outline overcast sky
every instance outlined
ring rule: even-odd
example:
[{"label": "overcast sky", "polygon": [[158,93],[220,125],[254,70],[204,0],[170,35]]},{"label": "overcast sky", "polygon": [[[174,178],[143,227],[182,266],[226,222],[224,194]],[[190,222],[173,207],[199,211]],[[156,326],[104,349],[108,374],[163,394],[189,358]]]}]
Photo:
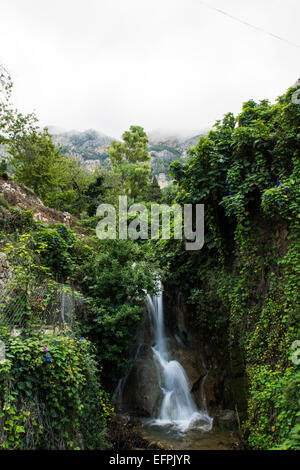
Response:
[{"label": "overcast sky", "polygon": [[[257,100],[267,97],[273,101],[300,77],[300,49],[238,22],[207,7],[199,0],[0,0],[0,61],[10,72],[14,81],[14,102],[22,112],[36,111],[42,125],[55,125],[67,130],[92,128],[118,138],[132,123],[143,126],[147,132],[155,130],[170,134],[178,133],[191,135],[208,128],[227,111],[239,112],[242,102],[250,98]],[[205,4],[221,9],[230,14],[281,37],[292,43],[300,45],[300,0],[206,0]]]}]

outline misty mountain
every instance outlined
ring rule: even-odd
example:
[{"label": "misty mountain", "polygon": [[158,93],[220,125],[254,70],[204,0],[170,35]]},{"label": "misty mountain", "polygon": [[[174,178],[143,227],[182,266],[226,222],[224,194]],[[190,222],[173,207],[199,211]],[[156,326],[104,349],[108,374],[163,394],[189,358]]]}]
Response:
[{"label": "misty mountain", "polygon": [[62,147],[62,152],[76,157],[81,164],[91,170],[95,169],[98,166],[109,166],[109,159],[106,150],[113,138],[106,135],[95,130],[91,129],[83,131],[77,131],[73,130],[65,132],[53,127],[49,127],[49,132],[52,134],[54,142]]},{"label": "misty mountain", "polygon": [[173,136],[164,136],[159,133],[149,133],[149,146],[148,150],[152,158],[151,161],[151,175],[158,175],[163,172],[169,180],[169,168],[170,164],[177,160],[184,162],[188,158],[187,151],[189,147],[195,146],[198,141],[201,134],[192,137],[184,138]]},{"label": "misty mountain", "polygon": [[[55,143],[62,146],[62,152],[76,157],[80,163],[88,169],[93,170],[98,167],[103,166],[109,166],[109,158],[107,153],[107,149],[114,138],[108,136],[93,129],[82,131],[62,131],[54,127],[49,127],[49,131],[52,135]],[[187,157],[187,149],[196,144],[201,134],[191,137],[185,138],[173,136],[164,136],[157,132],[149,133],[149,145],[148,150],[151,156],[151,176],[164,173],[168,181],[169,165],[176,160],[184,161]]]}]

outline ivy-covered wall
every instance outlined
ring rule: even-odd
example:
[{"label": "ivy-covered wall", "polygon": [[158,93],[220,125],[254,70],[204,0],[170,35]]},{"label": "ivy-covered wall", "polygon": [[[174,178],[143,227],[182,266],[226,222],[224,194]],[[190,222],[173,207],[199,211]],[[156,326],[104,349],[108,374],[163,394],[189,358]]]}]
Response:
[{"label": "ivy-covered wall", "polygon": [[298,448],[300,443],[299,429],[299,366],[292,361],[293,345],[300,337],[299,312],[299,290],[300,152],[300,107],[292,101],[296,89],[292,87],[272,105],[266,100],[257,103],[252,100],[245,103],[239,116],[228,113],[206,137],[201,137],[197,145],[189,150],[190,158],[186,165],[176,161],[172,166],[172,175],[180,187],[176,201],[182,203],[205,203],[205,245],[200,252],[185,252],[180,242],[172,240],[158,242],[162,262],[168,267],[168,281],[171,287],[182,290],[187,300],[190,321],[199,342],[208,342],[216,352],[224,350],[229,361],[237,351],[241,351],[247,383],[247,415],[244,421],[244,434],[249,446],[257,449],[286,448]]}]

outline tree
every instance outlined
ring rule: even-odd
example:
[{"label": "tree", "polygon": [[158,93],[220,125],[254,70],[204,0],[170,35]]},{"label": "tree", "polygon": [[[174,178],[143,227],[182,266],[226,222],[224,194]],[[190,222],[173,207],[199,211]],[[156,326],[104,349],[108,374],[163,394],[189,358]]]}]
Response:
[{"label": "tree", "polygon": [[101,356],[101,364],[103,368],[103,378],[108,386],[115,389],[116,379],[122,377],[128,371],[129,359],[128,351],[135,343],[135,336],[139,325],[143,318],[146,292],[155,292],[157,288],[156,279],[153,274],[158,268],[151,258],[146,252],[144,247],[129,239],[127,240],[97,240],[93,257],[87,260],[80,275],[80,281],[82,292],[88,294],[90,305],[85,321],[85,333],[96,346]]},{"label": "tree", "polygon": [[109,155],[111,164],[114,172],[118,173],[121,177],[124,192],[133,200],[145,190],[145,186],[149,185],[150,163],[149,165],[150,156],[147,150],[148,142],[148,138],[142,127],[138,126],[131,126],[129,131],[124,132],[122,136],[123,142],[113,141],[107,151]]},{"label": "tree", "polygon": [[39,130],[32,125],[24,116],[18,118],[9,130],[9,140],[7,146],[8,151],[10,155],[8,158],[13,170],[15,179],[20,182],[28,186],[39,196],[43,199],[46,199],[49,192],[55,190],[66,177],[63,171],[64,161],[65,157],[60,153],[60,149],[55,145],[47,129]]},{"label": "tree", "polygon": [[171,204],[174,202],[177,195],[179,191],[179,189],[176,183],[172,182],[162,190],[162,202],[166,204]]},{"label": "tree", "polygon": [[151,184],[149,187],[148,191],[147,200],[151,202],[160,202],[162,197],[162,192],[157,180],[156,176],[154,176]]},{"label": "tree", "polygon": [[37,121],[37,119],[33,113],[24,116],[15,109],[12,105],[10,101],[13,84],[12,80],[9,74],[5,68],[0,63],[0,144],[6,144],[9,140],[11,136],[22,121],[23,127],[32,128]]},{"label": "tree", "polygon": [[97,176],[96,180],[91,183],[88,187],[85,193],[86,199],[87,197],[88,205],[87,212],[90,217],[94,216],[96,213],[97,208],[100,203],[103,202],[104,192],[104,188],[103,184],[104,180],[104,176],[101,174]]},{"label": "tree", "polygon": [[90,184],[95,180],[95,175],[91,172],[90,172],[80,165],[76,158],[64,154],[61,158],[59,166],[61,174],[61,177],[55,189],[47,193],[44,199],[44,202],[51,207],[56,209],[70,212],[77,216],[84,210],[86,210],[88,203],[88,201],[85,193]]}]

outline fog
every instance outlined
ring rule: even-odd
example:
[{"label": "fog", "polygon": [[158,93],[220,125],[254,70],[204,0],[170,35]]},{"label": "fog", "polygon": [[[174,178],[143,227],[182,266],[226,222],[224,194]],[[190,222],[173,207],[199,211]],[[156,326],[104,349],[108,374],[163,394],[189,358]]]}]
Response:
[{"label": "fog", "polygon": [[[299,78],[300,10],[300,0],[208,0],[204,2],[196,0],[55,0],[49,2],[38,0],[2,0],[0,14],[0,62],[6,66],[14,80],[13,102],[23,112],[35,111],[42,125],[51,125],[66,129],[82,130],[92,128],[118,138],[132,123],[143,126],[147,132],[153,131],[168,134],[192,135],[210,127],[228,111],[239,112],[242,102],[252,98],[256,100],[267,98],[273,101]],[[218,8],[236,18],[231,18],[218,11],[212,10],[209,6]],[[248,22],[259,30],[245,24],[236,19]],[[276,39],[273,34],[285,40]]]}]

